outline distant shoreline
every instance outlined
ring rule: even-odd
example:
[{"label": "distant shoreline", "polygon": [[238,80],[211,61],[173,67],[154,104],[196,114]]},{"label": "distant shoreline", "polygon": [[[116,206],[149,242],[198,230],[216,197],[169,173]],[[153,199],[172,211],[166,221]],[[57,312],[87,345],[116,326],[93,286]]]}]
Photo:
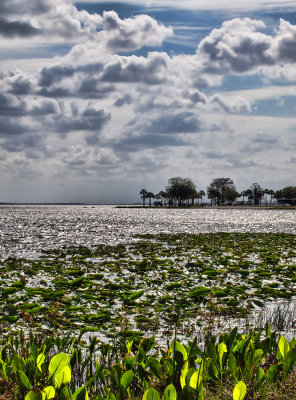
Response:
[{"label": "distant shoreline", "polygon": [[296,210],[296,206],[267,205],[256,206],[252,205],[226,205],[216,206],[206,205],[184,206],[180,207],[176,206],[143,206],[139,204],[105,204],[83,203],[12,203],[0,202],[0,207],[3,206],[82,206],[89,207],[104,206],[108,206],[116,208],[139,209],[186,209],[190,210],[203,209],[210,209],[233,210],[247,210],[245,209],[264,210],[262,209],[270,210],[274,209],[281,210]]}]

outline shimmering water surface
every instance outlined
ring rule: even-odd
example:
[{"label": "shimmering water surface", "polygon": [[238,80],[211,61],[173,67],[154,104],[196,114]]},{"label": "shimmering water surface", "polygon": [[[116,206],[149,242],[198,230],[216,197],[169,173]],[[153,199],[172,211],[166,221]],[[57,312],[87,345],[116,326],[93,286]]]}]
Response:
[{"label": "shimmering water surface", "polygon": [[273,232],[296,233],[296,210],[248,209],[222,209],[208,208],[200,209],[118,208],[110,206],[2,206],[0,210],[0,258],[4,259],[10,256],[32,258],[39,256],[41,249],[52,249],[71,245],[93,247],[99,244],[110,244],[123,243],[136,240],[133,235],[141,233],[178,233],[187,232],[191,233],[226,232]]}]

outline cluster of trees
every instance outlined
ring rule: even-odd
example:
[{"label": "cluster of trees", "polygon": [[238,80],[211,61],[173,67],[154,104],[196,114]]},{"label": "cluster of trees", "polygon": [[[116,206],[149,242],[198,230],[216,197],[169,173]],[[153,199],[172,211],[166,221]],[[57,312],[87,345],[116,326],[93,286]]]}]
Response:
[{"label": "cluster of trees", "polygon": [[166,205],[173,206],[194,205],[196,198],[198,201],[198,205],[200,200],[202,201],[202,197],[205,196],[205,192],[202,190],[197,192],[195,185],[190,178],[173,177],[169,179],[168,184],[165,189],[165,191],[161,191],[157,194],[154,195],[152,192],[148,192],[146,189],[142,189],[140,192],[143,203],[144,207],[148,198],[149,202],[149,206],[151,206],[151,199],[154,198],[157,200],[153,203],[156,205]]},{"label": "cluster of trees", "polygon": [[[276,192],[271,189],[264,189],[257,183],[253,183],[249,189],[238,192],[231,178],[214,178],[207,189],[207,196],[212,206],[213,205],[231,204],[239,198],[242,198],[241,204],[246,204],[261,205],[264,201],[264,204],[272,204],[274,198],[283,203],[290,201],[291,204],[296,204],[296,187],[290,186]],[[182,206],[186,205],[203,204],[202,200],[205,195],[203,190],[197,191],[196,186],[190,178],[173,177],[169,179],[168,184],[164,191],[154,194],[143,188],[140,193],[144,207],[147,199],[150,207],[153,198],[154,200],[154,205]]]}]

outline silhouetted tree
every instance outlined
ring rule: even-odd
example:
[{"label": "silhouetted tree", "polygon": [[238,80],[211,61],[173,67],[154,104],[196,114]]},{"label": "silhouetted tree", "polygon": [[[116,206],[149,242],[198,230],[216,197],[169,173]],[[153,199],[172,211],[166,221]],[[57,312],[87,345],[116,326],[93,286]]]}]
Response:
[{"label": "silhouetted tree", "polygon": [[156,197],[154,195],[152,192],[148,192],[147,195],[147,196],[149,200],[149,205],[151,208],[151,199]]},{"label": "silhouetted tree", "polygon": [[261,200],[264,195],[264,191],[258,183],[253,183],[250,189],[252,193],[252,197],[254,204],[255,205],[259,205],[261,204]]},{"label": "silhouetted tree", "polygon": [[196,188],[194,184],[190,178],[173,177],[169,179],[168,184],[166,187],[166,191],[168,196],[170,199],[169,205],[171,203],[177,202],[175,203],[179,206],[182,206],[187,199],[190,199],[190,196],[196,196],[197,192],[196,193]]},{"label": "silhouetted tree", "polygon": [[205,196],[205,192],[202,190],[198,192],[198,202],[200,198],[201,200],[201,205],[202,203],[202,197]]},{"label": "silhouetted tree", "polygon": [[145,202],[148,197],[148,193],[146,189],[142,189],[140,192],[143,203],[143,207],[145,207]]},{"label": "silhouetted tree", "polygon": [[293,205],[296,201],[296,187],[294,186],[288,186],[280,190],[278,190],[274,193],[274,197],[279,201],[282,200],[282,202],[289,202],[289,199]]},{"label": "silhouetted tree", "polygon": [[216,204],[223,204],[225,200],[225,191],[228,189],[232,189],[230,190],[236,191],[236,189],[232,179],[228,178],[216,178],[214,179],[213,179],[210,185],[207,189],[208,197],[211,198],[211,202],[214,199]]}]

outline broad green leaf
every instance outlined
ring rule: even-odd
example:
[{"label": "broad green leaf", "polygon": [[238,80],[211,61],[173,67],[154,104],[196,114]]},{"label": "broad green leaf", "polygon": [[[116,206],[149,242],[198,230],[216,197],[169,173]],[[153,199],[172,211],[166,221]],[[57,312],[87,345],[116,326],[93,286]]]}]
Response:
[{"label": "broad green leaf", "polygon": [[45,387],[42,392],[42,400],[49,400],[54,398],[55,396],[55,390],[53,386],[47,386],[49,387]]},{"label": "broad green leaf", "polygon": [[159,400],[160,398],[159,393],[153,388],[149,388],[151,389],[146,390],[142,398],[142,400]]},{"label": "broad green leaf", "polygon": [[59,368],[58,372],[55,373],[54,376],[55,385],[59,388],[63,385],[70,383],[71,379],[71,370],[69,366],[65,366],[61,371]]},{"label": "broad green leaf", "polygon": [[233,378],[237,379],[238,377],[238,371],[236,359],[233,353],[230,353],[228,360],[228,367],[233,377]]},{"label": "broad green leaf", "polygon": [[144,290],[140,290],[136,292],[135,292],[130,295],[130,299],[133,300],[135,300],[141,297],[145,292]]},{"label": "broad green leaf", "polygon": [[[89,399],[87,390],[85,386],[82,386],[75,391],[72,396],[72,400],[87,400]],[[114,400],[115,399],[114,395],[111,395],[111,394],[107,397],[112,396],[114,397],[110,397],[110,400]]]},{"label": "broad green leaf", "polygon": [[293,338],[290,342],[290,349],[293,349],[296,345],[296,340],[294,336]]},{"label": "broad green leaf", "polygon": [[25,397],[25,400],[36,400],[36,394],[35,392],[31,390]]},{"label": "broad green leaf", "polygon": [[243,381],[239,381],[241,382],[238,382],[233,391],[233,400],[243,400],[246,394],[246,386],[244,382]]},{"label": "broad green leaf", "polygon": [[187,352],[185,348],[180,342],[176,341],[174,341],[171,346],[170,350],[172,353],[176,352],[180,352],[182,354],[183,358],[183,362],[185,362],[188,358]]},{"label": "broad green leaf", "polygon": [[45,360],[45,356],[44,353],[42,353],[38,355],[37,360],[37,368],[38,368],[41,373],[42,371],[42,366]]},{"label": "broad green leaf", "polygon": [[31,384],[28,378],[24,372],[22,371],[18,371],[18,374],[20,379],[22,383],[26,389],[31,390],[32,388]]},{"label": "broad green leaf", "polygon": [[120,385],[126,390],[131,383],[134,377],[134,374],[132,370],[128,370],[130,371],[125,372],[122,376],[120,380]]},{"label": "broad green leaf", "polygon": [[222,368],[223,355],[227,352],[227,347],[225,343],[223,342],[221,343],[219,343],[217,350],[218,350],[219,362],[220,368]]},{"label": "broad green leaf", "polygon": [[23,358],[16,354],[14,354],[13,357],[12,362],[12,366],[16,374],[20,370],[24,372],[26,371],[26,364]]},{"label": "broad green leaf", "polygon": [[165,388],[162,400],[177,400],[177,393],[175,388],[173,384],[170,384]]},{"label": "broad green leaf", "polygon": [[126,346],[128,353],[130,353],[132,345],[133,345],[134,340],[132,339],[133,340],[129,340],[126,345]]},{"label": "broad green leaf", "polygon": [[277,376],[278,365],[271,365],[267,371],[266,373],[267,379],[269,383],[274,383],[276,382]]},{"label": "broad green leaf", "polygon": [[152,371],[153,375],[157,377],[160,377],[161,373],[161,365],[159,361],[155,358],[153,357],[151,357],[148,359],[147,366],[149,366],[151,371]]},{"label": "broad green leaf", "polygon": [[203,363],[202,363],[197,371],[194,372],[191,377],[189,385],[194,389],[196,389],[200,384],[202,380],[203,367]]},{"label": "broad green leaf", "polygon": [[188,359],[184,364],[184,365],[181,371],[180,382],[182,390],[186,384],[186,378],[188,371],[189,366],[187,365],[189,364]]},{"label": "broad green leaf", "polygon": [[278,344],[278,348],[283,359],[285,357],[288,352],[289,352],[290,348],[289,344],[287,340],[284,336],[280,336],[280,338]]},{"label": "broad green leaf", "polygon": [[265,373],[263,369],[261,368],[259,368],[258,373],[256,379],[257,384],[259,382],[265,377]]},{"label": "broad green leaf", "polygon": [[291,350],[285,355],[285,356],[283,360],[283,365],[284,377],[286,378],[288,374],[291,370],[295,362],[296,358],[296,350],[295,348]]},{"label": "broad green leaf", "polygon": [[70,359],[68,354],[64,353],[60,353],[56,355],[51,359],[48,370],[49,372],[49,378],[54,374],[61,370],[66,366],[69,366]]}]

